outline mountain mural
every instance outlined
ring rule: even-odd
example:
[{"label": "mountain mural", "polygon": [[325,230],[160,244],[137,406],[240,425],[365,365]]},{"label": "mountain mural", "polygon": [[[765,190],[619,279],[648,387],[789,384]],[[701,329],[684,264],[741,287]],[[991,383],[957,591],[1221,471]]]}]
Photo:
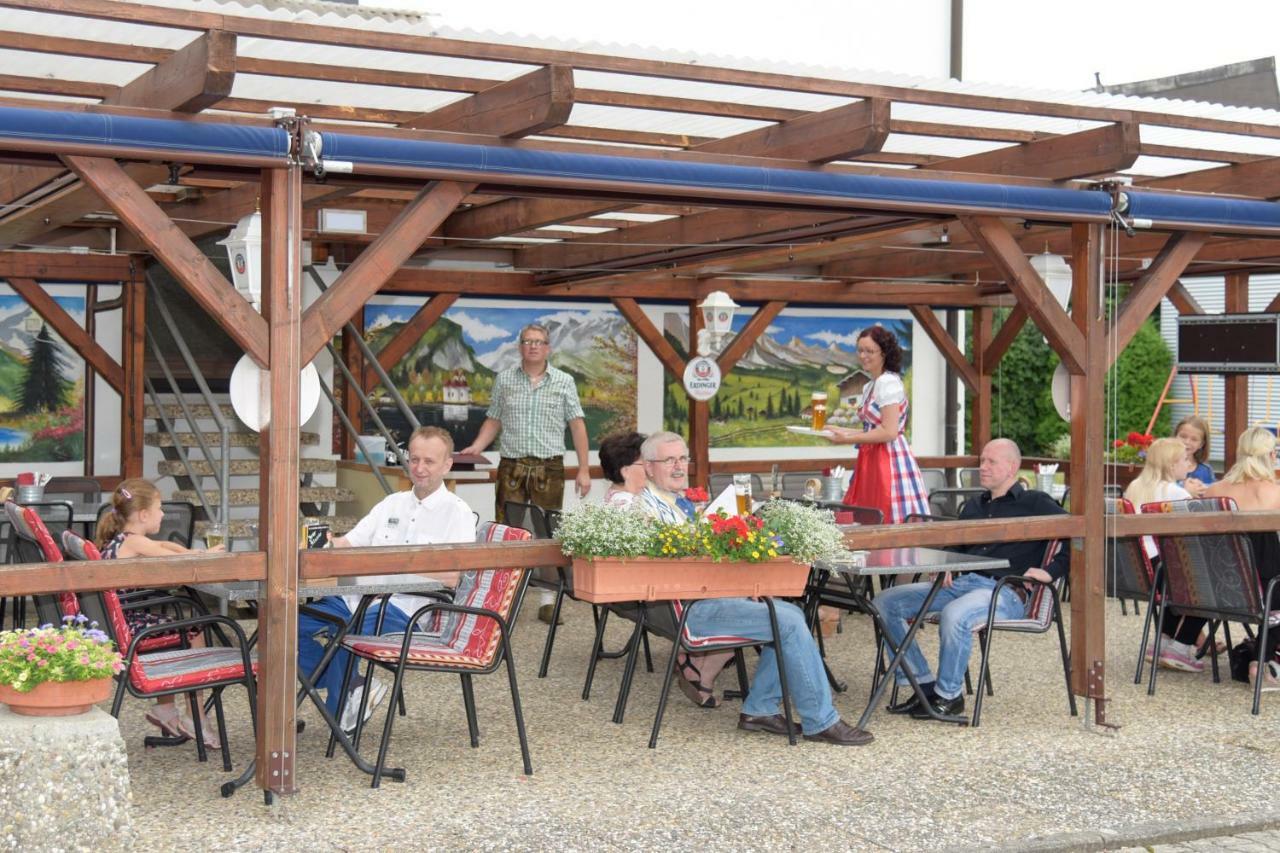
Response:
[{"label": "mountain mural", "polygon": [[[634,339],[634,331],[621,315],[614,311],[595,310],[586,312],[561,312],[539,320],[548,328],[552,353],[550,359],[553,365],[572,374],[581,381],[589,382],[611,373],[613,367],[599,357],[598,342]],[[481,363],[495,373],[520,364],[519,346],[514,337],[479,358]]]},{"label": "mountain mural", "polygon": [[[408,380],[410,373],[420,374],[431,372],[449,373],[458,369],[468,373],[483,373],[492,375],[492,371],[481,364],[474,351],[464,338],[461,327],[444,316],[434,324],[389,372],[391,378],[399,384]],[[379,351],[407,324],[393,321],[376,329],[368,337],[372,350]]]}]

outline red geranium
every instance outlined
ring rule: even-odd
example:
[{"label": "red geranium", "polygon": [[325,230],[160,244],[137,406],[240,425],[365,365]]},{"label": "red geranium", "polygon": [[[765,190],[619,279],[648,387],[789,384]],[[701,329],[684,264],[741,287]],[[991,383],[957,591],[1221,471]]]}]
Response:
[{"label": "red geranium", "polygon": [[700,502],[707,501],[709,498],[707,491],[700,487],[690,487],[685,490],[685,497],[692,502]]}]

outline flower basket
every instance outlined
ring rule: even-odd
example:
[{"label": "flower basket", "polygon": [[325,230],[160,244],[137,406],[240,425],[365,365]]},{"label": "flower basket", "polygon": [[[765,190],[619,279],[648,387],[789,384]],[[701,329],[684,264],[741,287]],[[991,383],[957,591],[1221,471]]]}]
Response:
[{"label": "flower basket", "polygon": [[734,562],[716,562],[708,558],[595,557],[591,558],[574,558],[574,597],[596,604],[612,602],[770,596],[795,597],[802,595],[809,575],[809,567],[784,557],[752,563]]},{"label": "flower basket", "polygon": [[8,706],[13,713],[26,716],[68,716],[84,713],[110,696],[114,681],[110,676],[82,681],[43,682],[26,692],[20,692],[6,684],[0,684],[0,702]]}]

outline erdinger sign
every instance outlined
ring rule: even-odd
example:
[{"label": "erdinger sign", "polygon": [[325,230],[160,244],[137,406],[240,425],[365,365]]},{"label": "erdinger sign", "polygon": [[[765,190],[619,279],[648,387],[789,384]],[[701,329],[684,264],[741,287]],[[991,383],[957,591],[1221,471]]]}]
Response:
[{"label": "erdinger sign", "polygon": [[715,360],[705,356],[698,356],[688,361],[683,378],[683,385],[689,396],[696,400],[705,401],[715,396],[721,386],[721,372]]}]

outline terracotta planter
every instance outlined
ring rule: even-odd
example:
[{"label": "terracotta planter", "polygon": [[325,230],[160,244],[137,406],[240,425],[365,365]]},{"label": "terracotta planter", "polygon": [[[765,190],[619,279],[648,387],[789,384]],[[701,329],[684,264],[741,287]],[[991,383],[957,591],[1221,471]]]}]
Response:
[{"label": "terracotta planter", "polygon": [[1139,464],[1119,463],[1107,463],[1105,482],[1117,484],[1123,489],[1140,474],[1144,466]]},{"label": "terracotta planter", "polygon": [[64,682],[43,682],[28,692],[20,692],[7,685],[0,685],[0,703],[6,704],[14,714],[29,716],[66,716],[85,713],[98,703],[110,696],[114,680],[108,677],[84,681]]},{"label": "terracotta planter", "polygon": [[795,597],[802,595],[809,575],[809,567],[785,557],[759,563],[714,562],[708,558],[661,559],[660,558],[616,558],[574,559],[574,597],[593,603],[763,596]]}]

